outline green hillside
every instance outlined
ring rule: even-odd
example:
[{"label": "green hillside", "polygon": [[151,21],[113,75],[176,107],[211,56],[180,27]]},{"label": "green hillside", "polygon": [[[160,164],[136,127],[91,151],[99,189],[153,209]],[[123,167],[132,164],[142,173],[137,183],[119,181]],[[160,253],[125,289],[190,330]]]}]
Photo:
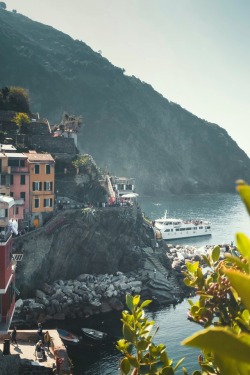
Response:
[{"label": "green hillside", "polygon": [[125,75],[123,69],[116,67],[81,41],[75,40],[51,27],[35,22],[22,15],[0,10],[0,87],[9,86],[21,86],[29,91],[32,111],[39,112],[42,117],[47,117],[51,123],[60,121],[63,112],[79,115],[83,115],[85,126],[81,130],[79,137],[79,147],[81,151],[91,154],[100,166],[107,167],[112,174],[136,178],[137,186],[141,193],[151,194],[208,192],[217,191],[234,191],[234,180],[241,178],[248,180],[250,173],[250,160],[231,138],[224,129],[199,118],[174,103],[170,102],[148,85],[133,76],[129,77]]}]

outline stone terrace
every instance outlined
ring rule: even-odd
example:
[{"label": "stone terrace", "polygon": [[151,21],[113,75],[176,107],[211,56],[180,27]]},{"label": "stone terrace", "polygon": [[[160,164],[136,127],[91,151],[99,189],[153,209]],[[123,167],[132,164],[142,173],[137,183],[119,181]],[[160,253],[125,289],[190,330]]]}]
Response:
[{"label": "stone terrace", "polygon": [[[35,345],[38,340],[37,331],[35,330],[17,330],[17,340],[18,346],[10,344],[10,355],[3,355],[0,351],[0,374],[9,375],[49,375],[55,373],[52,368],[55,368],[56,361],[56,357],[60,357],[64,358],[64,363],[65,371],[62,373],[69,374],[71,373],[68,364],[68,358],[66,349],[59,336],[57,330],[49,330],[52,341],[50,352],[46,350],[47,360],[42,361],[37,359],[35,355]],[[2,343],[2,351],[4,348],[4,339],[9,339],[9,335],[0,335],[0,343]]]}]

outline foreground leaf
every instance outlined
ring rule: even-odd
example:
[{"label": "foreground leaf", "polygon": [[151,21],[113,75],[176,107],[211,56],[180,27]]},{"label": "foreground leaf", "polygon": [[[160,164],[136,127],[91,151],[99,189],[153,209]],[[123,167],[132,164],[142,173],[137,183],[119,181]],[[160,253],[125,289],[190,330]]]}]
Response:
[{"label": "foreground leaf", "polygon": [[181,343],[184,345],[201,348],[201,349],[213,352],[222,357],[230,358],[238,361],[243,362],[249,363],[250,353],[250,336],[245,334],[237,336],[227,329],[225,328],[218,327],[214,328],[209,328],[197,333],[186,339]]}]

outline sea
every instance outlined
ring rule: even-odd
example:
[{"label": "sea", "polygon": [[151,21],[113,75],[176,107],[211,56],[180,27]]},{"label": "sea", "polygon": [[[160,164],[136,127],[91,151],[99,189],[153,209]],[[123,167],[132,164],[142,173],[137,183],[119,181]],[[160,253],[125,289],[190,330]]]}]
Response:
[{"label": "sea", "polygon": [[[185,219],[203,219],[211,222],[212,230],[212,236],[198,238],[169,241],[169,243],[201,247],[205,245],[230,244],[235,241],[235,235],[238,231],[250,236],[250,222],[248,214],[239,196],[235,194],[208,194],[173,196],[168,196],[159,198],[145,197],[139,197],[138,202],[146,216],[153,220],[162,216],[167,209],[169,217]],[[121,337],[121,313],[109,313],[101,316],[95,316],[87,319],[61,323],[66,328],[77,334],[81,334],[81,327],[89,327],[110,333],[110,340],[103,345],[95,346],[84,344],[72,347],[68,345],[68,352],[73,364],[73,375],[118,375],[118,364],[121,356],[115,347],[115,341]],[[186,357],[177,374],[182,374],[181,368],[184,366],[190,373],[199,368],[197,360],[200,351],[181,345],[182,340],[200,329],[198,325],[187,320],[188,300],[184,301],[176,306],[170,306],[158,309],[150,308],[146,311],[148,319],[155,321],[155,326],[159,326],[159,330],[155,338],[155,343],[162,343],[166,345],[169,358],[173,359],[175,364],[181,358]]]}]

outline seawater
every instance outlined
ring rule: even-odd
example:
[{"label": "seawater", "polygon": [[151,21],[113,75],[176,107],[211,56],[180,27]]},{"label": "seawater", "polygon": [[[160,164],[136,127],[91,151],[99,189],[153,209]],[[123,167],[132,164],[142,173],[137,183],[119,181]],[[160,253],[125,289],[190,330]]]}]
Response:
[{"label": "seawater", "polygon": [[[177,240],[168,242],[192,245],[199,247],[206,245],[230,244],[233,240],[235,244],[235,232],[243,232],[250,237],[250,220],[244,205],[237,194],[202,194],[198,195],[183,195],[179,197],[171,196],[158,198],[146,197],[139,197],[138,201],[142,208],[146,216],[153,220],[162,216],[167,209],[170,217],[185,219],[204,219],[210,221],[212,226],[212,236],[198,238]],[[119,352],[115,349],[115,339],[121,336],[121,332],[120,313],[113,313],[100,316],[92,317],[83,321],[77,320],[70,323],[65,322],[67,328],[72,330],[76,333],[81,334],[80,327],[90,327],[104,331],[109,332],[113,338],[110,342],[102,346],[98,347],[85,346],[81,345],[77,347],[68,347],[69,354],[72,360],[74,366],[73,371],[74,375],[118,375],[118,363],[120,356]],[[156,325],[160,327],[155,340],[158,343],[163,342],[167,347],[169,357],[174,359],[175,363],[181,358],[186,357],[180,368],[179,374],[183,374],[181,370],[182,366],[186,367],[190,373],[196,369],[198,369],[197,358],[199,351],[180,345],[181,341],[201,328],[197,324],[187,321],[187,315],[188,303],[186,300],[174,307],[172,306],[156,310],[151,309],[147,311],[147,317],[155,321]]]}]

